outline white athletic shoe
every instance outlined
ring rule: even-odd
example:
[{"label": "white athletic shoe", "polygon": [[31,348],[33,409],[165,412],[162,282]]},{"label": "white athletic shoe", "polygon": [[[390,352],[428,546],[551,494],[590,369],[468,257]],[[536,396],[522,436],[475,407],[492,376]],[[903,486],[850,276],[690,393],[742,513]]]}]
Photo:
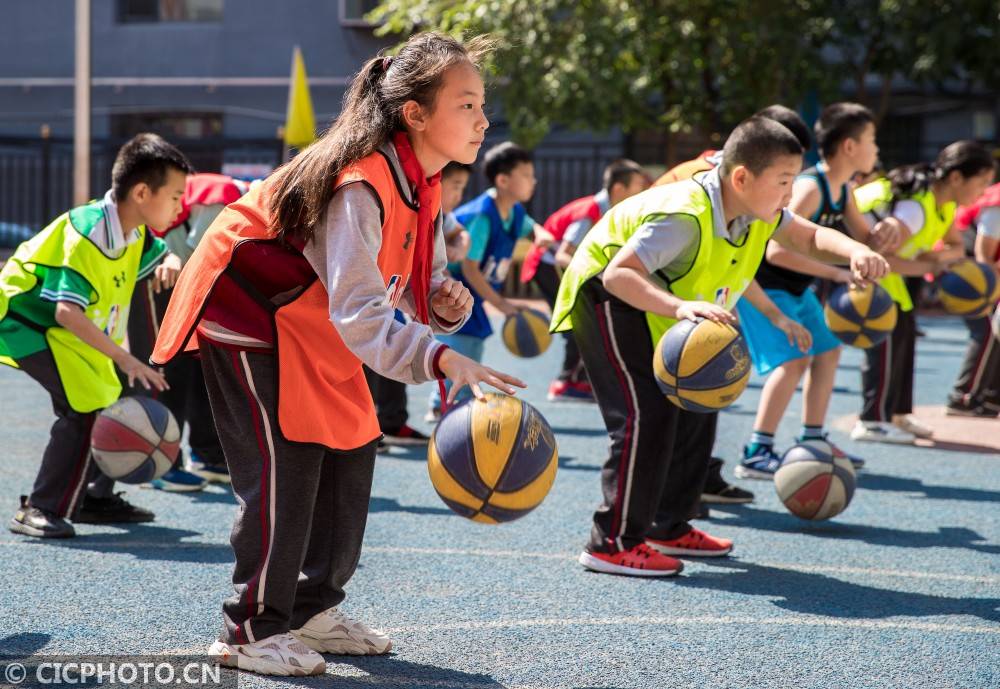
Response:
[{"label": "white athletic shoe", "polygon": [[293,635],[314,650],[325,653],[352,655],[375,655],[387,653],[392,647],[392,642],[382,630],[374,629],[345,615],[336,607],[332,607],[312,617],[301,628],[290,631]]},{"label": "white athletic shoe", "polygon": [[897,415],[893,417],[893,424],[898,428],[919,438],[928,439],[934,436],[934,430],[910,413],[905,415]]},{"label": "white athletic shoe", "polygon": [[285,676],[303,676],[324,674],[326,667],[326,661],[320,654],[309,648],[290,634],[285,633],[274,635],[248,644],[231,644],[218,640],[211,645],[208,651],[209,659],[225,666],[261,674]]},{"label": "white athletic shoe", "polygon": [[898,444],[912,444],[916,438],[914,434],[903,430],[889,423],[883,422],[869,422],[859,420],[850,433],[852,440],[859,441],[880,442]]}]

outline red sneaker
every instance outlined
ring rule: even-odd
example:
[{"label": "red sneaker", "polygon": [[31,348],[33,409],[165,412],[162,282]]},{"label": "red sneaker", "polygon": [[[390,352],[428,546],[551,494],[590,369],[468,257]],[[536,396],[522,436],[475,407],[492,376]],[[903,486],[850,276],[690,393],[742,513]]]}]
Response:
[{"label": "red sneaker", "polygon": [[683,570],[683,563],[675,558],[662,555],[643,543],[635,546],[628,550],[611,554],[594,552],[583,550],[578,560],[584,567],[593,571],[631,576],[648,577],[659,577],[676,575]]},{"label": "red sneaker", "polygon": [[659,540],[647,538],[646,543],[655,550],[666,555],[676,555],[694,557],[711,557],[724,556],[731,552],[733,545],[731,539],[716,538],[696,528],[692,528],[688,533],[678,538],[669,540]]},{"label": "red sneaker", "polygon": [[589,383],[575,383],[567,381],[555,380],[550,384],[547,397],[549,401],[558,402],[594,402],[592,391]]}]

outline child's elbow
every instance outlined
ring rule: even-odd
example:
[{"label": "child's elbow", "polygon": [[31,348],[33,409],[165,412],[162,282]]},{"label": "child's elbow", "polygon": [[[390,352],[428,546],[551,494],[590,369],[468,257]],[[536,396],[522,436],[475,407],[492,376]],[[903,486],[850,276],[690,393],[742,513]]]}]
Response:
[{"label": "child's elbow", "polygon": [[65,327],[74,314],[74,310],[80,310],[76,305],[61,301],[56,303],[54,314],[54,319],[58,325]]},{"label": "child's elbow", "polygon": [[618,267],[609,265],[602,274],[602,282],[605,288],[612,293],[616,293],[616,289],[620,286],[623,275],[622,270]]}]

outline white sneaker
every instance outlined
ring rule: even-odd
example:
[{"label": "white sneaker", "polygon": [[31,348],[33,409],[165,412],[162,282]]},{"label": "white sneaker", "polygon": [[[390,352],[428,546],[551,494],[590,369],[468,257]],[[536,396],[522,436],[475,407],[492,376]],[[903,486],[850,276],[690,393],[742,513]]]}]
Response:
[{"label": "white sneaker", "polygon": [[893,422],[896,427],[919,438],[926,439],[933,438],[934,430],[910,413],[905,415],[897,415],[893,417]]},{"label": "white sneaker", "polygon": [[290,631],[293,635],[314,650],[325,653],[352,655],[375,655],[387,653],[392,647],[392,642],[382,630],[373,629],[362,623],[354,620],[339,611],[337,607],[332,607],[312,617],[301,628]]},{"label": "white sneaker", "polygon": [[912,444],[916,438],[914,434],[903,430],[889,423],[883,422],[868,422],[859,420],[851,431],[851,440],[903,444]]},{"label": "white sneaker", "polygon": [[218,640],[211,645],[208,651],[209,659],[222,665],[261,674],[287,676],[302,676],[323,674],[326,669],[326,661],[320,654],[312,650],[288,633],[274,635],[248,644],[231,644]]}]

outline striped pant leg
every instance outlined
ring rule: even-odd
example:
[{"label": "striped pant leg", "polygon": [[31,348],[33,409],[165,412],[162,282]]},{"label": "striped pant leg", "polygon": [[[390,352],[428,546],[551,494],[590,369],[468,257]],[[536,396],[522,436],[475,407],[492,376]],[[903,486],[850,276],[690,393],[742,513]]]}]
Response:
[{"label": "striped pant leg", "polygon": [[885,340],[874,347],[867,349],[861,367],[863,394],[863,405],[860,419],[864,421],[890,422],[894,414],[909,413],[912,402],[912,396],[916,322],[913,312],[900,311],[895,328]]},{"label": "striped pant leg", "polygon": [[650,530],[650,536],[663,541],[679,538],[691,530],[688,520],[700,501],[712,461],[711,454],[715,443],[718,413],[700,413],[681,410],[678,416],[678,428],[684,429],[676,435],[673,447],[673,455],[654,523]]},{"label": "striped pant leg", "polygon": [[98,412],[84,414],[73,410],[68,401],[53,356],[48,349],[18,360],[18,366],[40,384],[50,395],[56,419],[51,428],[49,441],[42,455],[42,461],[29,500],[31,504],[65,518],[73,518],[85,494],[87,483],[97,469],[91,460],[90,443],[90,433]]},{"label": "striped pant leg", "polygon": [[594,514],[589,548],[596,551],[611,552],[628,549],[643,541],[654,519],[670,464],[679,410],[665,400],[654,379],[652,368],[653,347],[644,314],[608,294],[596,280],[590,280],[582,289],[573,312],[574,335],[587,370],[610,438],[610,451],[601,473],[603,501]]},{"label": "striped pant leg", "polygon": [[288,443],[281,435],[277,419],[277,366],[272,354],[251,353],[201,343],[202,362],[214,419],[230,472],[232,488],[240,505],[230,538],[236,561],[233,575],[234,595],[223,602],[224,641],[238,644],[252,642],[290,630],[297,585],[309,537],[326,451],[320,446]]},{"label": "striped pant leg", "polygon": [[916,319],[916,310],[899,314],[897,325],[896,336],[894,341],[898,349],[894,354],[895,366],[892,376],[892,381],[895,387],[894,406],[891,413],[895,415],[903,415],[913,413],[913,394],[915,379],[916,335],[917,326]]},{"label": "striped pant leg", "polygon": [[350,452],[327,453],[322,465],[309,538],[296,591],[291,626],[295,630],[316,614],[341,603],[345,597],[344,587],[353,575],[359,563],[369,507],[376,454],[376,441]]},{"label": "striped pant leg", "polygon": [[982,369],[982,374],[978,379],[975,388],[975,397],[988,408],[1000,412],[1000,338],[991,335],[986,345],[985,363]]},{"label": "striped pant leg", "polygon": [[995,339],[992,334],[989,316],[965,320],[970,336],[963,362],[949,399],[957,404],[970,405],[980,401],[978,398],[986,378],[990,352],[996,345]]}]

